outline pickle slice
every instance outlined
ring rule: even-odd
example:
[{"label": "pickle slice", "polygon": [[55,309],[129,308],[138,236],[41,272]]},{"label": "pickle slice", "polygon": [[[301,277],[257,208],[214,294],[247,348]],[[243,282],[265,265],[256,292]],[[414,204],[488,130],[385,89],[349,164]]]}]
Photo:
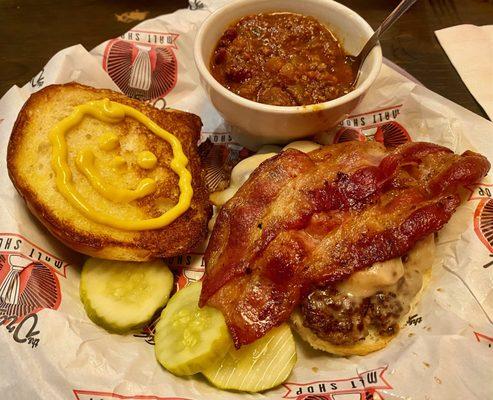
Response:
[{"label": "pickle slice", "polygon": [[271,330],[263,337],[256,341],[237,350],[233,347],[220,359],[206,369],[201,372],[215,386],[221,389],[230,389],[251,392],[257,392],[269,389],[279,385],[287,379],[297,360],[295,343],[290,328],[286,323]]},{"label": "pickle slice", "polygon": [[80,297],[89,318],[98,325],[111,332],[118,333],[125,333],[143,325],[151,319],[157,310],[166,304],[173,287],[173,275],[167,266],[160,259],[148,262],[127,262],[89,258],[85,263],[82,269],[80,284]]},{"label": "pickle slice", "polygon": [[201,282],[196,282],[177,292],[170,300],[167,306],[163,311],[156,327],[155,338],[155,351],[156,357],[160,364],[175,375],[192,375],[202,370],[215,360],[222,357],[228,350],[232,343],[223,315],[219,310],[208,306],[198,308],[198,303],[202,285]]}]

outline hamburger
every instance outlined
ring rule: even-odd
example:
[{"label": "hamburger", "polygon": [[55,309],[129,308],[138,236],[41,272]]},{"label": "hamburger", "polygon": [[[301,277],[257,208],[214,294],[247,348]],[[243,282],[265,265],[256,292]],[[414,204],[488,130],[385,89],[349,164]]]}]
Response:
[{"label": "hamburger", "polygon": [[303,151],[287,148],[279,154],[253,156],[261,163],[254,169],[255,159],[244,160],[233,170],[231,187],[210,197],[220,208],[205,255],[206,270],[199,304],[213,306],[222,311],[236,347],[252,343],[274,327],[289,321],[302,338],[316,348],[337,355],[362,355],[384,348],[398,332],[406,315],[412,308],[429,278],[435,252],[435,235],[450,219],[461,202],[463,188],[478,181],[488,173],[491,164],[482,155],[469,151],[459,155],[442,146],[426,142],[408,143],[392,148],[376,142],[347,142]]}]

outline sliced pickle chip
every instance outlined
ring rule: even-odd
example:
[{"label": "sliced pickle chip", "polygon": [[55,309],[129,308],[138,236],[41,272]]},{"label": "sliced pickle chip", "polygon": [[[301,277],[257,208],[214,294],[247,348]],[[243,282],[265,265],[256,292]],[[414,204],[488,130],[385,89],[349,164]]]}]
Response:
[{"label": "sliced pickle chip", "polygon": [[277,386],[286,380],[294,367],[297,358],[294,338],[288,325],[284,324],[271,330],[263,337],[256,341],[237,350],[233,347],[221,358],[207,368],[202,371],[203,375],[215,386],[219,388],[253,392],[263,391]]},{"label": "sliced pickle chip", "polygon": [[198,304],[202,284],[198,282],[190,285],[176,293],[170,300],[167,306],[163,311],[156,327],[155,338],[155,351],[156,357],[160,364],[175,375],[192,375],[201,371],[206,368],[217,359],[222,357],[233,344],[223,316],[219,310],[208,306],[199,309]]},{"label": "sliced pickle chip", "polygon": [[88,316],[93,322],[111,332],[120,333],[125,333],[131,330],[142,326],[150,320],[158,309],[166,304],[173,287],[173,275],[167,266],[160,260],[155,260],[148,262],[127,262],[89,258],[85,263],[82,269],[80,285],[80,297]]}]

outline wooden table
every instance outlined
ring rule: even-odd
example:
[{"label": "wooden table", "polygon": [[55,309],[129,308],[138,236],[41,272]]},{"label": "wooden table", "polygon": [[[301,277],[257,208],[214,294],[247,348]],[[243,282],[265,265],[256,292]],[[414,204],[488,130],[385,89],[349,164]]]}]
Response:
[{"label": "wooden table", "polygon": [[[187,0],[142,0],[138,1],[122,0],[1,0],[0,5],[0,69],[1,73],[0,96],[15,84],[21,86],[31,79],[57,51],[74,44],[80,43],[90,50],[104,40],[118,36],[129,29],[138,22],[125,23],[118,20],[117,15],[138,9],[147,13],[147,19],[187,6]],[[434,34],[434,30],[465,23],[484,25],[493,23],[493,0],[421,0],[393,27],[389,30],[382,41],[384,56],[406,70],[430,89],[482,116],[487,116],[467,89],[440,46]],[[373,27],[377,26],[396,4],[399,0],[338,0],[363,16]]]}]

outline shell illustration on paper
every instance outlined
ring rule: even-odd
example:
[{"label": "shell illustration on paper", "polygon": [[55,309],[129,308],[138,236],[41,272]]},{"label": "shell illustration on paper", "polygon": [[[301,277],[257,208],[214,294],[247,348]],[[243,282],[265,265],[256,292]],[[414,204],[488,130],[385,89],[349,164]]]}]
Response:
[{"label": "shell illustration on paper", "polygon": [[394,147],[407,142],[411,141],[409,134],[402,125],[395,121],[389,121],[376,126],[356,128],[343,127],[335,135],[333,143],[338,143],[350,141],[376,141],[382,143],[386,146],[390,147]]},{"label": "shell illustration on paper", "polygon": [[479,227],[481,232],[486,239],[489,244],[493,247],[493,200],[488,200],[484,206],[481,213],[479,221]]},{"label": "shell illustration on paper", "polygon": [[249,150],[235,143],[221,144],[213,144],[209,138],[199,146],[199,152],[205,172],[205,181],[207,189],[211,192],[223,190],[229,185],[231,171],[236,164],[253,153],[249,151]]},{"label": "shell illustration on paper", "polygon": [[13,315],[19,318],[45,308],[57,309],[60,303],[61,298],[61,294],[58,280],[53,271],[48,267],[39,262],[36,262],[20,254],[0,253],[0,311],[7,315]]},{"label": "shell illustration on paper", "polygon": [[410,137],[406,130],[402,125],[395,121],[391,121],[383,124],[378,127],[375,136],[375,140],[384,143],[386,147],[394,147],[407,142],[411,141]]},{"label": "shell illustration on paper", "polygon": [[151,100],[163,97],[171,91],[176,84],[177,76],[177,61],[173,50],[168,47],[148,44],[144,43],[136,43],[123,40],[116,40],[109,43],[106,52],[106,62],[104,66],[111,78],[122,91],[128,96],[142,100]]},{"label": "shell illustration on paper", "polygon": [[478,205],[474,217],[474,229],[476,233],[481,241],[486,247],[490,253],[493,253],[493,199],[485,200],[483,199]]},{"label": "shell illustration on paper", "polygon": [[339,143],[351,141],[365,141],[365,137],[358,129],[350,128],[341,128],[337,133],[334,140],[334,143]]}]

